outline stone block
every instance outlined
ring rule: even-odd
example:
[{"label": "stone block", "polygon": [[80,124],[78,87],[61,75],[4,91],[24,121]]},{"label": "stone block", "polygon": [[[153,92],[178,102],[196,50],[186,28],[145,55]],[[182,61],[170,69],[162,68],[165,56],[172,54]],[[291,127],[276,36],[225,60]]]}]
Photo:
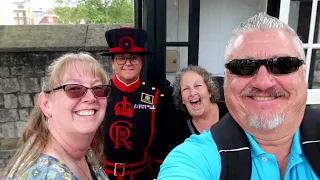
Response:
[{"label": "stone block", "polygon": [[16,123],[17,136],[20,137],[21,137],[24,129],[26,126],[27,122],[23,121],[19,121],[17,122]]},{"label": "stone block", "polygon": [[20,79],[21,91],[21,92],[26,93],[36,93],[40,92],[40,86],[37,78],[22,78],[24,79]]},{"label": "stone block", "polygon": [[[1,177],[2,173],[9,162],[9,159],[0,159],[0,175]],[[1,151],[0,153],[1,155]]]},{"label": "stone block", "polygon": [[17,110],[18,109],[0,109],[0,122],[12,122],[17,121],[19,120],[19,116]]},{"label": "stone block", "polygon": [[40,85],[40,89],[42,90],[43,89],[43,85],[47,78],[43,77],[39,80],[41,80]]},{"label": "stone block", "polygon": [[[1,139],[0,142],[0,151],[5,151],[9,154],[6,156],[12,156],[14,154],[14,150],[17,149],[19,140],[21,139],[19,138],[12,138],[8,139]],[[1,156],[0,158],[1,160]]]},{"label": "stone block", "polygon": [[[0,48],[28,48],[34,51],[47,49],[47,51],[54,51],[56,47],[61,47],[58,49],[65,50],[71,47],[84,47],[84,43],[86,38],[87,30],[87,25],[66,25],[60,26],[62,25],[44,26],[35,26],[30,25],[26,26],[0,26],[0,43]],[[36,31],[38,33],[31,33]],[[101,42],[101,39],[98,41],[96,42]]]},{"label": "stone block", "polygon": [[[0,142],[2,138],[3,140],[5,138],[2,131],[2,124],[3,124],[5,123],[0,123]],[[0,144],[0,150],[1,148],[1,142]]]},{"label": "stone block", "polygon": [[21,94],[23,95],[19,95],[18,98],[20,107],[33,107],[33,101],[30,95],[31,94]]},{"label": "stone block", "polygon": [[4,168],[0,168],[0,177],[2,177],[4,170]]},{"label": "stone block", "polygon": [[39,104],[38,103],[38,99],[39,93],[38,93],[36,94],[35,94],[33,98],[34,104],[35,105]]},{"label": "stone block", "polygon": [[20,121],[28,121],[29,116],[30,114],[29,115],[29,110],[27,109],[19,109],[19,115]]},{"label": "stone block", "polygon": [[5,94],[4,97],[4,107],[9,109],[12,108],[18,108],[18,102],[17,98],[15,94]]},{"label": "stone block", "polygon": [[11,58],[9,54],[5,53],[1,53],[0,51],[0,67],[5,67],[10,65],[10,58]]},{"label": "stone block", "polygon": [[[15,150],[0,150],[0,175],[3,171],[3,170],[7,165],[12,157],[13,157]],[[1,174],[0,176],[1,178]],[[1,158],[2,157],[4,158]]]},{"label": "stone block", "polygon": [[6,78],[10,76],[9,69],[10,68],[4,67],[0,67],[0,77],[2,78]]},{"label": "stone block", "polygon": [[3,78],[5,79],[0,78],[0,93],[6,93],[4,94],[11,93],[12,93],[20,91],[20,87],[17,79],[15,78]]},{"label": "stone block", "polygon": [[11,72],[12,76],[16,76],[29,77],[35,77],[44,76],[44,69],[43,67],[39,67],[23,66],[19,66],[17,67],[13,67],[11,68]]},{"label": "stone block", "polygon": [[4,137],[8,139],[9,138],[16,138],[18,137],[17,134],[16,122],[7,122],[3,124],[2,125],[2,133]]},{"label": "stone block", "polygon": [[0,150],[0,159],[7,159],[11,157],[11,154],[9,150]]},{"label": "stone block", "polygon": [[3,94],[0,94],[0,108],[4,107],[4,101],[5,103],[4,98]]}]

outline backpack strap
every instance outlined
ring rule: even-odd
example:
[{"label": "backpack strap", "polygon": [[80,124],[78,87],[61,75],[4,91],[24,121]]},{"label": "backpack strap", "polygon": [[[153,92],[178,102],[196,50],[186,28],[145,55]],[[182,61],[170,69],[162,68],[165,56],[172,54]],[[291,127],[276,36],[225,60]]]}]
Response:
[{"label": "backpack strap", "polygon": [[318,110],[307,107],[305,113],[304,118],[300,127],[301,144],[304,153],[309,163],[316,175],[320,178],[320,158],[319,153],[320,155],[320,111]]},{"label": "backpack strap", "polygon": [[[251,179],[252,163],[251,157],[250,146],[248,139],[242,129],[234,120],[229,113],[219,121],[211,127],[211,131],[213,138],[217,145],[219,153],[221,157],[222,169],[220,177],[220,180],[230,180]],[[320,128],[320,111],[312,108],[306,107],[304,118],[300,127],[301,145],[304,153],[309,163],[316,175],[320,178]],[[228,133],[225,133],[227,129]]]},{"label": "backpack strap", "polygon": [[251,180],[252,165],[252,161],[249,141],[245,133],[241,127],[234,120],[228,112],[224,117],[211,127],[211,133],[215,142],[216,142],[221,159],[222,169],[220,177],[220,180]]}]

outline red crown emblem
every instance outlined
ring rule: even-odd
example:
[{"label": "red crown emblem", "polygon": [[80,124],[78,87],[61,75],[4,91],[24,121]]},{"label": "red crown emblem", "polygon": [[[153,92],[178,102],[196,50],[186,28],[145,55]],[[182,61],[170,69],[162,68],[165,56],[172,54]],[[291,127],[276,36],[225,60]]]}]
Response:
[{"label": "red crown emblem", "polygon": [[134,109],[131,103],[127,102],[127,97],[123,97],[123,101],[118,102],[115,106],[114,108],[116,116],[117,115],[125,116],[129,117],[132,117],[134,112]]}]

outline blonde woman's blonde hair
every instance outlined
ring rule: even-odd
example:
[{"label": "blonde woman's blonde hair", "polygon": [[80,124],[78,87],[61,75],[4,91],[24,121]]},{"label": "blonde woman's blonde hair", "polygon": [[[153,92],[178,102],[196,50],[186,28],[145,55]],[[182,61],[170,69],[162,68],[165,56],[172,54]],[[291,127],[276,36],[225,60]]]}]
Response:
[{"label": "blonde woman's blonde hair", "polygon": [[[20,148],[18,149],[16,153],[10,161],[3,173],[4,177],[14,178],[18,176],[22,173],[34,163],[43,151],[47,145],[49,132],[46,125],[46,117],[40,108],[38,104],[36,104],[31,113],[28,119],[27,125],[25,128],[19,143]],[[61,81],[62,74],[71,68],[74,68],[75,63],[82,63],[85,68],[84,69],[85,72],[81,72],[100,78],[103,84],[109,84],[109,78],[104,70],[97,60],[93,58],[90,54],[82,52],[80,53],[68,53],[62,56],[51,63],[47,69],[45,78],[42,83],[42,92],[55,88],[55,86],[59,85]],[[91,148],[98,161],[92,162],[88,162],[95,166],[100,165],[100,161],[103,157],[103,136],[100,127],[96,133],[94,137],[94,147]]]}]

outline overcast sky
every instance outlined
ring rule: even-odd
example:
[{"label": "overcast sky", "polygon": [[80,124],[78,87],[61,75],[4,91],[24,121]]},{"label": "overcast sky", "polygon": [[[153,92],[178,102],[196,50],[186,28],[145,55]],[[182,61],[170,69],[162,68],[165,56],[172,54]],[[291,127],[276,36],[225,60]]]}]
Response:
[{"label": "overcast sky", "polygon": [[31,6],[34,7],[50,8],[53,8],[55,3],[55,0],[30,0]]}]

